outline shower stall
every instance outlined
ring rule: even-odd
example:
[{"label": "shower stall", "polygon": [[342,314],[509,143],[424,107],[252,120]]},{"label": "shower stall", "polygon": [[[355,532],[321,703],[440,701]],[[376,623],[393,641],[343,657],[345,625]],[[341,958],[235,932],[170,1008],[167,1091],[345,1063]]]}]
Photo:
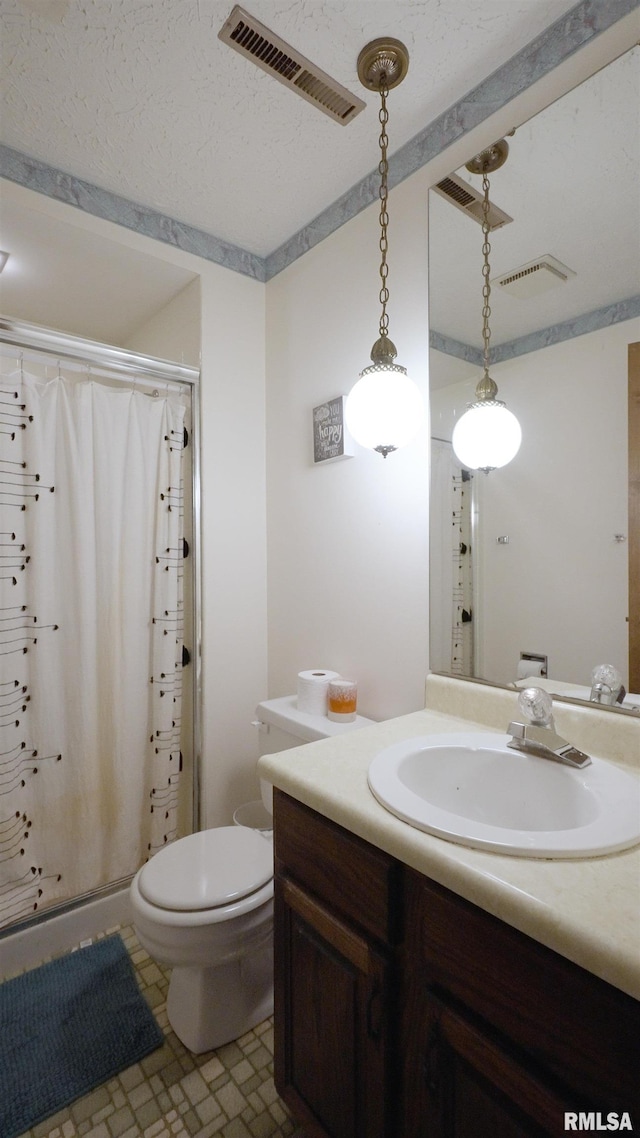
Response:
[{"label": "shower stall", "polygon": [[197,370],[4,319],[0,321],[0,938],[124,889],[141,864],[164,844],[198,827],[199,680],[198,465]]}]

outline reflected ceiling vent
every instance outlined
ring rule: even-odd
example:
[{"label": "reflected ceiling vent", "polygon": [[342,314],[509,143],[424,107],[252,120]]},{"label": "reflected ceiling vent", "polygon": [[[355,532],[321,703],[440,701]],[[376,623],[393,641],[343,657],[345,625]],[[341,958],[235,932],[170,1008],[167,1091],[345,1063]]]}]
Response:
[{"label": "reflected ceiling vent", "polygon": [[219,33],[219,38],[321,110],[335,121],[345,125],[364,109],[366,104],[298,52],[264,25],[238,6],[235,6]]},{"label": "reflected ceiling vent", "polygon": [[[465,213],[474,218],[481,226],[483,222],[483,196],[463,179],[454,174],[451,174],[432,187],[435,191]],[[512,217],[491,202],[488,217],[490,229],[496,229],[513,221]]]},{"label": "reflected ceiling vent", "polygon": [[551,255],[547,254],[535,260],[492,280],[491,284],[499,287],[501,291],[519,298],[527,298],[539,295],[568,282],[576,273]]}]

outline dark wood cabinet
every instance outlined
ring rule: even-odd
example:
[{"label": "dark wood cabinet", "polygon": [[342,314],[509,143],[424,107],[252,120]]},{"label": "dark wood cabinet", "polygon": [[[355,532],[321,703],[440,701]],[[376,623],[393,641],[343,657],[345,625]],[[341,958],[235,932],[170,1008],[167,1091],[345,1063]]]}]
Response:
[{"label": "dark wood cabinet", "polygon": [[592,1129],[606,1129],[609,1111],[618,1119],[627,1111],[635,1129],[640,1129],[640,1004],[625,994],[279,792],[275,794],[276,1083],[280,1094],[314,1138],[558,1138],[565,1134],[565,1112],[592,1114]]},{"label": "dark wood cabinet", "polygon": [[476,1138],[481,1134],[480,1120],[498,1112],[500,1124],[488,1122],[488,1134],[562,1136],[565,1132],[565,1112],[599,1113],[604,1120],[609,1112],[630,1112],[640,1125],[640,1004],[622,992],[421,875],[407,869],[404,880],[406,927],[402,1036],[404,1040],[402,1138],[467,1135],[465,1099],[476,1101]]},{"label": "dark wood cabinet", "polygon": [[394,1045],[393,1030],[397,1017],[395,940],[398,923],[391,895],[401,867],[392,859],[276,791],[275,973],[276,1083],[280,1095],[312,1134],[328,1138],[392,1138],[397,1114],[397,1081],[393,1077]]},{"label": "dark wood cabinet", "polygon": [[331,1138],[384,1138],[389,1132],[384,1120],[387,1107],[385,1027],[389,1017],[387,996],[389,964],[384,954],[288,879],[281,883],[279,901],[287,960],[286,1001],[289,1029],[286,1051],[286,1098],[307,1109]]},{"label": "dark wood cabinet", "polygon": [[411,1044],[406,1051],[406,1071],[403,1118],[399,1134],[435,1138],[536,1138],[563,1130],[565,1101],[514,1056],[511,1050],[499,1042],[482,1026],[426,989],[421,988],[422,1008],[413,1007]]}]

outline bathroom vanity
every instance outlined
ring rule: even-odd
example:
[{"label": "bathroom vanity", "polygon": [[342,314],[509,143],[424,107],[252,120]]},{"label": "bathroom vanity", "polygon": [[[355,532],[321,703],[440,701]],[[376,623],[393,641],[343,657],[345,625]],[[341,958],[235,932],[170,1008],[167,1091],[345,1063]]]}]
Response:
[{"label": "bathroom vanity", "polygon": [[[280,1094],[311,1135],[323,1138],[518,1138],[566,1134],[565,1113],[593,1113],[591,1129],[617,1128],[627,1111],[635,1131],[640,1127],[640,970],[638,966],[639,849],[587,860],[552,861],[510,857],[474,850],[417,831],[385,811],[369,792],[365,776],[372,757],[387,744],[415,735],[461,729],[461,716],[450,713],[462,698],[480,728],[489,729],[511,708],[511,693],[501,692],[478,708],[464,681],[449,681],[427,690],[434,708],[366,729],[338,742],[330,740],[261,760],[261,772],[275,783],[276,1082]],[[614,762],[638,761],[640,722],[614,721],[607,711],[556,708],[558,725],[585,750],[592,735],[602,757],[605,736]]]}]

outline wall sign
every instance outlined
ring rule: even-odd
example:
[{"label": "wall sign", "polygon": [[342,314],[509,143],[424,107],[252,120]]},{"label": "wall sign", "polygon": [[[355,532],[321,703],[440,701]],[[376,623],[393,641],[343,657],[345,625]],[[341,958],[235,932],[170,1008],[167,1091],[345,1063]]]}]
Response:
[{"label": "wall sign", "polygon": [[344,414],[344,408],[345,396],[339,396],[313,408],[314,463],[326,462],[353,456],[354,452],[352,439],[346,428]]}]

